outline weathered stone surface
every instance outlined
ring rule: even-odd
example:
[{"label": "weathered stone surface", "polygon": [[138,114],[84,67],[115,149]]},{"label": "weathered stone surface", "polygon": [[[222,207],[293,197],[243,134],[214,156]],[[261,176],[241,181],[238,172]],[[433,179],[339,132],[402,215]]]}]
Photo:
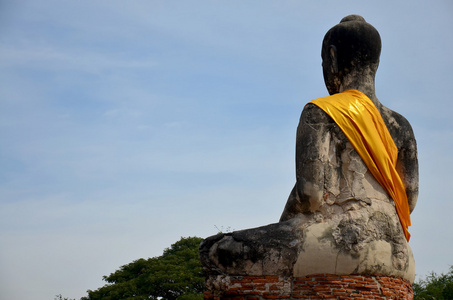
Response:
[{"label": "weathered stone surface", "polygon": [[253,229],[238,231],[225,234],[221,234],[207,238],[200,246],[200,255],[202,263],[209,274],[255,275],[267,275],[272,274],[291,275],[299,250],[300,244],[302,240],[301,233],[298,229],[301,225],[301,218],[294,218],[288,221],[273,224]]},{"label": "weathered stone surface", "polygon": [[[299,215],[286,221],[252,229],[214,236],[207,239],[201,244],[201,254],[202,262],[208,274],[224,274],[257,276],[272,275],[301,277],[320,273],[344,275],[349,274],[379,274],[400,277],[413,282],[415,274],[414,261],[411,250],[403,235],[394,207],[390,203],[373,203],[368,206],[359,206],[356,210],[349,201],[346,205],[350,210],[326,219],[319,215]],[[373,204],[380,210],[374,211]]]},{"label": "weathered stone surface", "polygon": [[382,274],[401,277],[413,282],[415,274],[414,261],[411,250],[405,239],[399,224],[392,221],[391,215],[395,208],[388,206],[389,214],[384,213],[385,207],[379,211],[374,211],[370,206],[338,215],[332,219],[313,224],[304,230],[304,240],[294,267],[293,275],[300,277],[318,273],[335,274]]},{"label": "weathered stone surface", "polygon": [[[404,235],[393,201],[374,177],[339,127],[324,111],[312,104],[307,104],[302,112],[297,130],[296,145],[296,183],[290,194],[279,222],[262,227],[213,236],[205,240],[200,247],[200,256],[207,275],[269,275],[301,277],[316,274],[362,274],[366,275],[375,274],[400,277],[413,282],[415,269],[413,255]],[[418,168],[416,144],[412,129],[408,121],[399,114],[382,105],[376,97],[374,89],[374,79],[379,60],[381,42],[378,32],[360,16],[348,16],[330,30],[324,38],[322,52],[324,79],[329,93],[333,94],[349,89],[356,89],[366,94],[377,107],[398,149],[397,169],[405,186],[411,212],[415,208],[418,192]]]}]

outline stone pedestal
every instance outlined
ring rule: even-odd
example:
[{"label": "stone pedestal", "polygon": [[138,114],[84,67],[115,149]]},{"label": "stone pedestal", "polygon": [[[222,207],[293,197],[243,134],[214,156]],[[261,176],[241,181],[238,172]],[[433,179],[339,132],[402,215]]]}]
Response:
[{"label": "stone pedestal", "polygon": [[411,283],[407,280],[396,277],[378,275],[374,276],[364,275],[339,275],[321,274],[302,277],[260,276],[228,276],[220,275],[208,277],[206,282],[207,290],[204,295],[205,300],[233,299],[238,300],[285,299],[376,299],[387,300],[392,299],[409,300],[413,300],[413,293]]}]

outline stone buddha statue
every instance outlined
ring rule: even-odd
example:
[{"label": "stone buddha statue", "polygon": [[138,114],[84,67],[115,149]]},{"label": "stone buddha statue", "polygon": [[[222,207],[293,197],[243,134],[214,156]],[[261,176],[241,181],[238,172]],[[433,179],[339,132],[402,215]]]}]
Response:
[{"label": "stone buddha statue", "polygon": [[[358,274],[377,274],[400,277],[413,282],[415,274],[414,260],[408,241],[409,235],[407,231],[409,216],[416,204],[418,193],[418,167],[416,141],[410,124],[404,117],[381,104],[375,95],[375,75],[379,64],[381,41],[378,31],[359,15],[351,15],[344,18],[327,32],[322,43],[322,65],[325,84],[331,96],[323,98],[330,103],[332,109],[336,108],[339,95],[364,99],[375,112],[375,117],[380,119],[383,125],[376,131],[378,135],[384,130],[389,136],[387,141],[396,151],[392,168],[398,178],[404,198],[398,200],[379,178],[345,130],[328,112],[313,101],[304,106],[297,130],[296,147],[296,183],[290,194],[279,222],[262,227],[221,234],[208,238],[200,245],[200,255],[203,266],[208,274],[241,275],[274,275],[299,277],[316,274],[337,274],[341,275]],[[406,208],[406,221],[402,220],[401,205]],[[353,111],[360,120],[361,109]]]}]

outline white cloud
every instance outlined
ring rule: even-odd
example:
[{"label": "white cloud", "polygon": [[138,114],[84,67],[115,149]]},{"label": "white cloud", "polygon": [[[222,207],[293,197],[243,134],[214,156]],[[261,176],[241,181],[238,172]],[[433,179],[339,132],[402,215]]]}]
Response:
[{"label": "white cloud", "polygon": [[60,49],[52,45],[42,46],[30,45],[28,41],[25,45],[21,44],[0,48],[0,54],[2,57],[1,63],[3,67],[9,67],[50,70],[54,72],[77,71],[96,74],[102,74],[109,70],[124,71],[121,69],[149,69],[154,67],[158,64],[148,58],[140,60],[123,57],[121,53],[113,53],[109,51],[104,53],[94,52],[89,49]]}]

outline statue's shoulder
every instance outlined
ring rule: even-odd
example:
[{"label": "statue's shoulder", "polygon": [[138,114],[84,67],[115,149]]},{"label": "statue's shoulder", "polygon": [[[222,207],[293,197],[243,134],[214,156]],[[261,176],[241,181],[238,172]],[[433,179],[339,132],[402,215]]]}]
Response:
[{"label": "statue's shoulder", "polygon": [[415,138],[412,127],[410,123],[403,115],[384,106],[382,106],[381,114],[388,129],[398,148],[410,141],[414,140]]},{"label": "statue's shoulder", "polygon": [[319,107],[313,103],[309,102],[305,106],[301,114],[300,121],[301,124],[308,124],[312,125],[317,124],[330,124],[334,123],[333,119]]}]

